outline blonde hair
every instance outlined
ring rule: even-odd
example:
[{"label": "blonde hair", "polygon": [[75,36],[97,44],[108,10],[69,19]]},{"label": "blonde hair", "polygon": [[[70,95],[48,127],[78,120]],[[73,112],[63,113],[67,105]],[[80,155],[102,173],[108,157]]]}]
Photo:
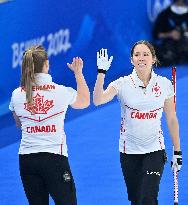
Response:
[{"label": "blonde hair", "polygon": [[35,73],[42,73],[44,64],[46,60],[48,60],[47,52],[45,50],[43,46],[39,45],[38,46],[34,46],[26,50],[23,55],[22,67],[21,78],[21,87],[23,87],[26,92],[26,99],[29,104],[33,103],[32,102],[32,88],[33,84],[36,84],[35,79]]}]

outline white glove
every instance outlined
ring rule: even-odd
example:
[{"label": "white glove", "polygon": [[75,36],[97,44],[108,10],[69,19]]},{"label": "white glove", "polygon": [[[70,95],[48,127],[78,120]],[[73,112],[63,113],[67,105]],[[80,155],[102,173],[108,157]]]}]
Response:
[{"label": "white glove", "polygon": [[174,151],[174,153],[173,157],[171,161],[171,167],[173,171],[175,166],[176,167],[178,172],[179,170],[180,172],[180,170],[182,166],[182,152],[180,151]]},{"label": "white glove", "polygon": [[104,75],[109,68],[110,68],[113,58],[113,56],[112,56],[108,59],[107,49],[103,49],[103,48],[98,52],[97,53],[97,62],[98,72],[100,73],[104,73]]}]

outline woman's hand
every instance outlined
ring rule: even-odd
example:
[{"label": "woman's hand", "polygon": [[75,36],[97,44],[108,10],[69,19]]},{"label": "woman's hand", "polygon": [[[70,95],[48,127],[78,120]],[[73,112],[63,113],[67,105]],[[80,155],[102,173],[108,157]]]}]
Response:
[{"label": "woman's hand", "polygon": [[67,63],[67,66],[73,71],[75,75],[78,74],[82,73],[83,65],[83,61],[80,57],[76,57],[74,58],[73,59],[73,60],[71,64]]}]

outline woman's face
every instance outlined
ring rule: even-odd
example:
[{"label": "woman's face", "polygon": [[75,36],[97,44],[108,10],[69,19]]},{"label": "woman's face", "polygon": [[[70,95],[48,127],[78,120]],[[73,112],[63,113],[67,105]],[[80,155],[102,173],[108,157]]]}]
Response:
[{"label": "woman's face", "polygon": [[152,66],[155,62],[155,58],[153,57],[151,52],[149,48],[144,44],[139,44],[135,46],[133,53],[132,60],[131,58],[132,63],[134,66],[137,72],[138,71],[140,73],[150,73],[151,71]]}]

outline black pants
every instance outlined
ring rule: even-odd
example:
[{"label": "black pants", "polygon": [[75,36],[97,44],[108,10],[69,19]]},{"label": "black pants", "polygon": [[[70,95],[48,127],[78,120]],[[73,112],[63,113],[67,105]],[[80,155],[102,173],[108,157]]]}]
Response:
[{"label": "black pants", "polygon": [[19,155],[20,173],[24,189],[28,200],[30,205],[49,205],[49,194],[50,194],[56,205],[77,205],[75,185],[73,178],[69,165],[68,158],[64,156],[59,155],[50,153],[33,153],[35,154]]},{"label": "black pants", "polygon": [[158,195],[160,180],[163,172],[164,166],[166,159],[166,154],[164,150],[160,150],[160,151],[153,152],[146,154],[130,154],[120,153],[120,160],[125,182],[127,187],[128,197],[129,201],[131,201],[131,205],[158,205]]}]

